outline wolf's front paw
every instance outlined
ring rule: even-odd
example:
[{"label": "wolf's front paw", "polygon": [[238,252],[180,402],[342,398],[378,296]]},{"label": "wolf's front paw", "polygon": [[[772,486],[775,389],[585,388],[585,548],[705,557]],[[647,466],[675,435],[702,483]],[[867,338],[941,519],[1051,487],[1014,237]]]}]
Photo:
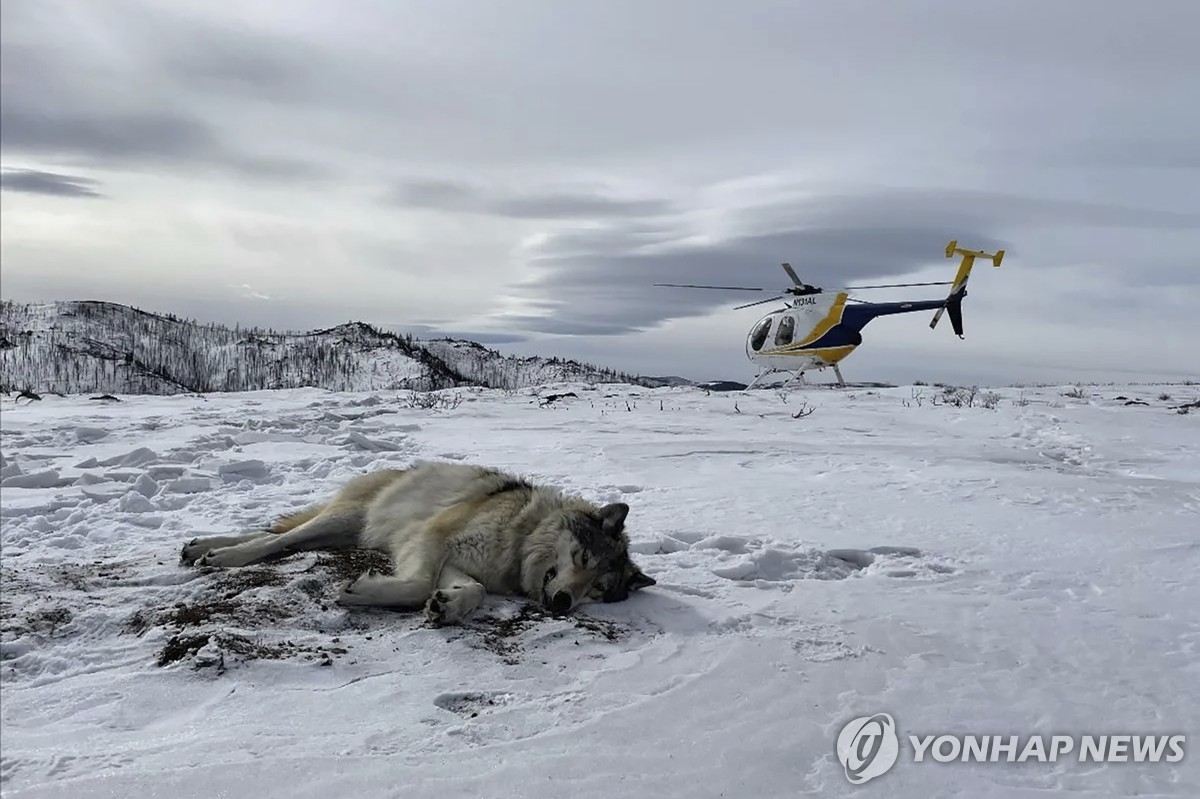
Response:
[{"label": "wolf's front paw", "polygon": [[365,587],[364,583],[366,575],[363,575],[344,586],[340,592],[336,601],[341,604],[348,605],[352,605],[369,604],[366,595]]},{"label": "wolf's front paw", "polygon": [[372,569],[357,578],[345,586],[338,595],[337,602],[344,605],[372,605],[378,603],[380,592],[380,581],[382,577],[377,571]]}]

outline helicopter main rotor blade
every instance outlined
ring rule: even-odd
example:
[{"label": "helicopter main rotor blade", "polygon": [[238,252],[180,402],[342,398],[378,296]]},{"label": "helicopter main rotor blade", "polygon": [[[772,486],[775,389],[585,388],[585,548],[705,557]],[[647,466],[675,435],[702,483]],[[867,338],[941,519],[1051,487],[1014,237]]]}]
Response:
[{"label": "helicopter main rotor blade", "polygon": [[953,281],[937,281],[933,282],[912,283],[900,284],[887,284],[860,286],[852,286],[842,287],[846,290],[856,290],[886,288],[911,287],[941,285],[952,285]]},{"label": "helicopter main rotor blade", "polygon": [[802,286],[803,284],[794,270],[789,263],[782,263],[781,266],[791,279],[795,285]]},{"label": "helicopter main rotor blade", "polygon": [[757,287],[723,286],[683,284],[656,284],[653,286],[670,287],[676,287],[725,290],[754,291],[763,291],[767,289]]},{"label": "helicopter main rotor blade", "polygon": [[783,299],[784,295],[780,295],[778,296],[758,301],[737,306],[734,307],[735,310],[750,307]]}]

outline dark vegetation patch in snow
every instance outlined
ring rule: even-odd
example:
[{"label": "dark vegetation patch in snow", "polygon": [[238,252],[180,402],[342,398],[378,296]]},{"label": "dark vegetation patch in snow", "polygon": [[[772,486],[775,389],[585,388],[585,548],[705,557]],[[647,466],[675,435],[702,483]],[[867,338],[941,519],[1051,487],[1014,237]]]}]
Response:
[{"label": "dark vegetation patch in snow", "polygon": [[[245,660],[258,659],[279,659],[295,652],[296,647],[289,642],[273,645],[257,643],[244,636],[231,633],[203,633],[194,635],[176,634],[170,638],[158,655],[157,665],[161,667],[189,658],[198,659],[197,666],[215,666],[220,673],[226,670],[225,654],[229,654]],[[212,645],[216,645],[213,653],[201,658],[201,653]]]},{"label": "dark vegetation patch in snow", "polygon": [[73,620],[73,614],[69,609],[63,606],[33,609],[19,617],[11,606],[5,604],[0,615],[0,632],[45,637],[51,637]]},{"label": "dark vegetation patch in snow", "polygon": [[[341,586],[368,570],[391,571],[390,559],[382,553],[364,550],[348,550],[287,556],[268,565],[239,568],[202,570],[198,589],[190,597],[136,611],[125,621],[124,634],[162,640],[154,659],[159,667],[183,664],[221,674],[237,664],[255,660],[295,660],[327,665],[352,654],[356,643],[394,632],[396,617],[407,617],[407,628],[416,629],[425,625],[422,612],[379,609],[344,610],[333,601]],[[565,617],[555,617],[536,604],[509,598],[489,597],[485,605],[459,628],[440,632],[474,649],[490,652],[509,665],[519,663],[527,654],[527,647],[567,636],[574,630],[584,634],[585,639],[613,642],[627,640],[635,631],[632,627],[577,612]],[[308,559],[307,567],[295,568]]]},{"label": "dark vegetation patch in snow", "polygon": [[383,572],[390,572],[392,568],[391,559],[384,553],[372,550],[351,549],[338,551],[318,553],[313,568],[326,570],[330,572],[335,580],[350,582],[365,572],[372,570]]},{"label": "dark vegetation patch in snow", "polygon": [[[511,602],[504,602],[504,607],[492,612],[485,611],[466,620],[463,627],[472,647],[488,651],[496,655],[506,664],[515,665],[526,655],[525,642],[526,634],[547,624],[569,625],[573,629],[585,633],[591,638],[613,642],[627,640],[635,633],[633,628],[613,621],[590,616],[578,610],[565,617],[555,616],[536,603],[528,602],[515,605]],[[559,635],[565,635],[569,630],[563,629]]]}]

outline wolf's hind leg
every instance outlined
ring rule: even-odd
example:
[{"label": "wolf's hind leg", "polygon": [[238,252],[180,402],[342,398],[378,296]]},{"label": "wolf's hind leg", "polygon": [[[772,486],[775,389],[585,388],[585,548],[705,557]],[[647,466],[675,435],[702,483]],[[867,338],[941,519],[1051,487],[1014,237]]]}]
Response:
[{"label": "wolf's hind leg", "polygon": [[480,605],[485,595],[485,589],[483,585],[456,567],[447,564],[440,574],[437,588],[432,594],[425,605],[425,615],[429,622],[436,625],[457,624]]},{"label": "wolf's hind leg", "polygon": [[352,548],[357,545],[362,523],[362,514],[358,511],[335,511],[320,515],[284,533],[259,535],[235,544],[211,549],[196,560],[196,565],[234,567],[249,565],[273,557],[304,551]]},{"label": "wolf's hind leg", "polygon": [[388,575],[378,574],[372,571],[362,575],[343,589],[338,599],[339,603],[346,605],[371,606],[410,609],[419,609],[424,606],[435,589],[441,555],[431,543],[428,530],[420,523],[401,528],[391,535],[381,535],[376,531],[368,531],[365,536],[368,540],[392,542],[391,553],[395,573]]},{"label": "wolf's hind leg", "polygon": [[214,549],[238,545],[269,534],[265,531],[257,531],[239,535],[224,535],[201,537],[193,539],[183,546],[181,553],[181,562],[185,565],[191,565],[202,556]]}]

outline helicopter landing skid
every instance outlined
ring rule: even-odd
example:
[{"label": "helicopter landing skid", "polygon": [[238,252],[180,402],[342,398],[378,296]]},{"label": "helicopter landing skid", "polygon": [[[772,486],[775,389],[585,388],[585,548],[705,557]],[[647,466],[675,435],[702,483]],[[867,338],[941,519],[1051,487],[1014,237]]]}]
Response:
[{"label": "helicopter landing skid", "polygon": [[764,369],[759,372],[743,391],[746,392],[750,391],[760,380],[773,374],[787,374],[792,376],[775,388],[781,388],[785,387],[794,381],[799,380],[802,385],[808,385],[804,378],[804,370],[799,370],[793,371],[778,369]]},{"label": "helicopter landing skid", "polygon": [[[785,388],[793,382],[798,380],[801,385],[809,385],[804,376],[806,370],[789,370],[773,368],[768,368],[760,371],[742,392],[748,392],[765,377],[774,374],[787,374],[791,376],[781,384],[775,387],[777,390]],[[837,363],[831,365],[837,377],[837,387],[844,388],[846,384]]]}]

